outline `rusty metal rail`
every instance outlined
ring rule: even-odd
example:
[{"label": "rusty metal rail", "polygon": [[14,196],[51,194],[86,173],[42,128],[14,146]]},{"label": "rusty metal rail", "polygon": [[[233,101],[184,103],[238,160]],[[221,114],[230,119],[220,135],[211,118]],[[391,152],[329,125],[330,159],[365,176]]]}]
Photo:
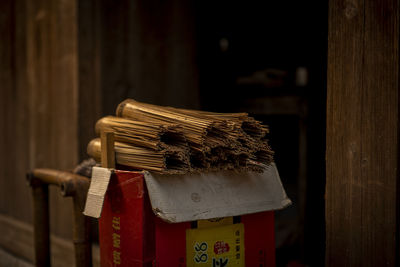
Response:
[{"label": "rusty metal rail", "polygon": [[50,242],[49,219],[49,208],[48,185],[54,185],[60,188],[62,196],[73,198],[74,219],[73,224],[73,238],[75,253],[75,261],[77,267],[92,266],[92,257],[90,231],[90,222],[88,217],[84,216],[82,212],[84,208],[85,201],[90,182],[88,178],[83,176],[67,172],[50,169],[34,169],[32,172],[28,173],[27,178],[28,182],[32,189],[33,195],[34,229],[35,261],[35,266],[50,266]]}]

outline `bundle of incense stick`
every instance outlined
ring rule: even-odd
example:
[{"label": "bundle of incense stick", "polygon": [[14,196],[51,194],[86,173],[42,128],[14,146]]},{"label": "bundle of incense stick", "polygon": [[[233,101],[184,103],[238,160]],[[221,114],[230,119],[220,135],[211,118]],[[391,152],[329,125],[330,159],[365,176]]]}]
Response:
[{"label": "bundle of incense stick", "polygon": [[270,150],[270,148],[267,143],[268,142],[263,142],[260,148],[260,140],[265,139],[266,135],[269,131],[267,126],[263,125],[258,121],[251,117],[249,117],[247,113],[217,113],[213,112],[201,111],[182,109],[167,107],[169,109],[173,110],[189,115],[197,117],[201,116],[218,121],[223,121],[233,126],[230,130],[237,132],[238,139],[243,146],[252,150]]},{"label": "bundle of incense stick", "polygon": [[[160,173],[171,174],[183,174],[189,172],[189,168],[190,164],[187,155],[182,151],[165,151],[167,150],[158,151],[142,147],[138,147],[128,144],[120,142],[115,142],[114,146],[117,164],[128,166],[135,169],[142,170],[147,170]],[[96,161],[101,161],[101,142],[99,138],[96,138],[91,141],[88,146],[87,151]]]},{"label": "bundle of incense stick", "polygon": [[235,141],[235,136],[230,135],[229,128],[224,121],[217,121],[201,116],[191,116],[175,110],[150,104],[142,103],[129,99],[120,104],[117,109],[117,115],[120,117],[124,117],[135,120],[153,123],[166,124],[177,124],[181,126],[184,134],[192,150],[199,152],[208,152],[211,148],[219,146],[229,145],[231,141]]},{"label": "bundle of incense stick", "polygon": [[112,116],[107,116],[97,121],[95,128],[98,135],[103,131],[110,131],[114,132],[115,140],[131,144],[137,146],[152,149],[158,151],[162,150],[171,151],[176,151],[180,150],[185,151],[189,150],[188,144],[180,126],[175,124],[164,125],[138,121]]},{"label": "bundle of incense stick", "polygon": [[260,171],[273,161],[273,153],[265,137],[268,132],[268,128],[257,121],[246,113],[219,113],[164,107],[138,102],[128,98],[117,107],[117,116],[124,117],[131,120],[141,122],[167,125],[174,124],[181,126],[182,131],[188,141],[190,148],[190,161],[192,169],[202,171],[228,169],[249,170]]}]

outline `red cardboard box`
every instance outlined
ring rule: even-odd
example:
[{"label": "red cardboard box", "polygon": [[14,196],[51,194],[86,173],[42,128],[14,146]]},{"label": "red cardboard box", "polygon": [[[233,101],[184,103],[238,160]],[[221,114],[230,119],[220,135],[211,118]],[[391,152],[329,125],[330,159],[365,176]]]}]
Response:
[{"label": "red cardboard box", "polygon": [[[158,176],[145,172],[114,171],[108,187],[99,224],[100,240],[101,266],[155,266],[159,267],[186,266],[275,266],[274,214],[273,209],[282,208],[290,204],[281,184],[275,166],[263,175],[263,180],[256,174],[244,177],[240,174],[225,173],[212,175],[203,174],[184,176]],[[271,190],[263,195],[264,189]]]}]

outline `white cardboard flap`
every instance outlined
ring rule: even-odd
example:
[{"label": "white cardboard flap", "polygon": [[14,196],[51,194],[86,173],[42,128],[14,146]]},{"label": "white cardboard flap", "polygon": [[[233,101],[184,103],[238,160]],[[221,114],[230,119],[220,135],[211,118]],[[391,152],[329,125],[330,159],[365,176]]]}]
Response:
[{"label": "white cardboard flap", "polygon": [[283,187],[275,164],[272,164],[262,173],[249,172],[245,173],[240,173],[231,171],[219,172],[199,173],[187,175],[161,175],[145,172],[145,179],[153,211],[159,217],[168,222],[174,223],[231,216],[235,216],[265,211],[281,209],[291,204],[290,200],[287,196]]}]

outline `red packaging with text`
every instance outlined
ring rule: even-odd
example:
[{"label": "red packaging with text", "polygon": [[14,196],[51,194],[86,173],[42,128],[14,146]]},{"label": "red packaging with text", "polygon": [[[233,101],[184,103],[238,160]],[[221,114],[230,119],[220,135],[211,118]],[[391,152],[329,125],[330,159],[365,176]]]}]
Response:
[{"label": "red packaging with text", "polygon": [[159,267],[186,266],[275,266],[274,212],[272,210],[249,214],[172,223],[164,221],[156,216],[158,209],[153,210],[146,184],[144,172],[122,171],[115,171],[110,180],[104,203],[101,217],[99,221],[99,235],[101,262],[101,267],[112,266],[155,266]]}]

